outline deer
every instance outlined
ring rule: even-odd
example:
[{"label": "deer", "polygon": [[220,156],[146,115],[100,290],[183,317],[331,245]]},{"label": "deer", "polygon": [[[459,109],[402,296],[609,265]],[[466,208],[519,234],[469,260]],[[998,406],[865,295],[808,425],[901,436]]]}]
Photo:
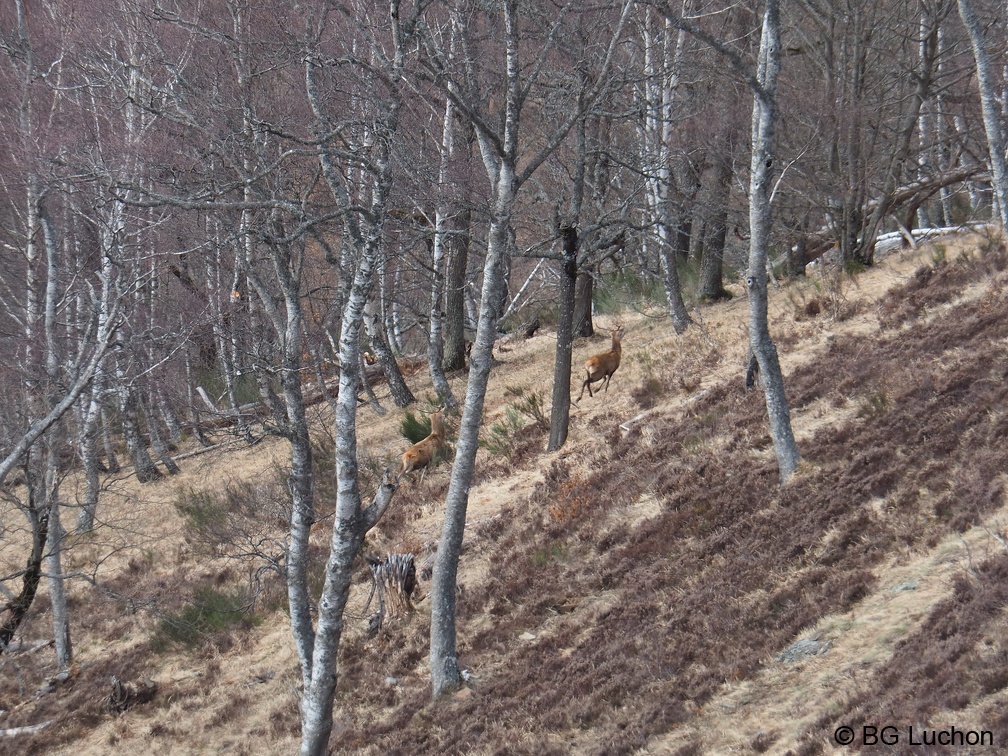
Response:
[{"label": "deer", "polygon": [[402,456],[400,470],[397,477],[398,481],[407,473],[422,469],[421,478],[422,482],[428,466],[438,452],[446,447],[446,434],[443,419],[443,408],[431,414],[431,433],[426,437],[409,448]]},{"label": "deer", "polygon": [[605,379],[605,388],[606,394],[612,376],[619,367],[621,359],[621,341],[625,333],[621,324],[617,323],[611,331],[612,345],[609,350],[592,356],[584,363],[587,375],[578,398],[578,403],[583,396],[584,390],[588,390],[590,397],[594,396],[591,384]]}]

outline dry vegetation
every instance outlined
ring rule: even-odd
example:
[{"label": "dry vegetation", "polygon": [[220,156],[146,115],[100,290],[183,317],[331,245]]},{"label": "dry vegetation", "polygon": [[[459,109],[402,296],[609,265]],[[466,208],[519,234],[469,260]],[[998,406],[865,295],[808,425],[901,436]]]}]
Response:
[{"label": "dry vegetation", "polygon": [[[1004,245],[973,235],[894,255],[856,279],[834,277],[795,282],[773,292],[772,316],[804,463],[793,483],[779,487],[760,392],[743,392],[744,297],[699,311],[700,326],[678,340],[660,313],[624,317],[623,365],[605,398],[585,399],[573,409],[571,440],[561,453],[543,455],[546,435],[534,421],[515,420],[515,397],[546,390],[554,345],[547,332],[500,350],[485,424],[510,423],[508,448],[481,452],[461,570],[460,653],[473,683],[449,700],[431,703],[425,665],[428,617],[422,580],[416,614],[368,640],[363,605],[369,582],[362,566],[343,651],[333,744],[337,752],[386,753],[830,753],[836,725],[865,723],[987,729],[1008,743],[1008,561],[1005,480],[1008,461],[1008,258]],[[46,649],[27,652],[48,630],[43,599],[23,637],[24,652],[0,659],[0,729],[54,722],[36,734],[0,738],[0,751],[24,753],[290,753],[297,746],[296,671],[278,580],[264,571],[254,615],[185,645],[165,641],[163,620],[193,606],[198,595],[226,596],[247,587],[255,563],[235,545],[200,541],[175,506],[189,492],[207,491],[247,517],[261,511],[274,536],[282,502],[272,461],[282,461],[283,446],[266,441],[254,450],[234,448],[191,458],[180,478],[141,487],[127,479],[113,483],[103,516],[130,529],[75,544],[71,560],[80,565],[110,552],[115,540],[142,545],[115,551],[98,572],[97,587],[78,581],[71,596],[78,664],[74,677],[37,696],[52,673]],[[447,478],[444,466],[403,485],[367,553],[413,550],[421,561],[436,541]],[[374,474],[406,448],[394,417],[378,418],[365,408],[360,436]],[[113,674],[126,683],[156,682],[154,699],[116,715],[105,704]],[[806,658],[781,653],[803,638],[814,638],[823,652]],[[324,560],[327,524],[314,532],[318,569]],[[577,346],[576,358],[599,350],[603,336]]]}]

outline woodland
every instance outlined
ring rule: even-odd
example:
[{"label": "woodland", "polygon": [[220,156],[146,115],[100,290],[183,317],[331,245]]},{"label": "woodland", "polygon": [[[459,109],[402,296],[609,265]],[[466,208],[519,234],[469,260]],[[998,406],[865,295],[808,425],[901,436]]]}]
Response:
[{"label": "woodland", "polygon": [[[984,636],[993,664],[969,656],[1006,600],[1004,537],[986,520],[1003,505],[1004,230],[1008,225],[1008,18],[989,0],[723,2],[479,0],[248,2],[241,0],[5,0],[0,11],[0,393],[0,749],[54,753],[102,723],[166,704],[157,658],[191,658],[210,690],[231,647],[278,623],[286,699],[250,739],[208,749],[254,749],[256,738],[309,755],[381,745],[382,752],[633,752],[688,724],[726,681],[755,681],[765,660],[832,612],[852,611],[874,593],[885,554],[920,555],[952,534],[991,533],[992,555],[972,561],[949,598],[973,624],[946,630],[972,666],[913,710],[881,681],[848,697],[846,715],[921,720],[999,695],[1008,679],[1003,637]],[[784,326],[849,322],[866,314],[853,292],[896,247],[906,246],[918,267],[873,304],[872,325],[831,337],[815,360],[794,359],[804,340]],[[474,672],[465,656],[507,647],[506,635],[547,615],[561,620],[518,669],[541,680]],[[536,517],[524,518],[512,502],[467,527],[474,488],[523,473]],[[829,721],[822,719],[787,741],[798,752],[820,752]],[[140,522],[144,501],[163,507],[163,549]],[[814,408],[833,417],[828,431],[796,430],[791,417]],[[493,567],[477,581],[465,561],[475,537]],[[784,736],[773,728],[749,734],[747,747],[762,753]],[[600,526],[605,501],[630,506],[627,522]],[[918,637],[936,674],[956,661]],[[550,374],[518,384],[518,354]],[[242,459],[259,461],[258,484],[236,476]],[[1008,727],[992,705],[969,721]],[[431,444],[407,463],[401,452],[431,432]],[[515,740],[522,720],[553,736]],[[890,661],[912,689],[904,647]],[[105,740],[112,747],[134,736],[124,723]],[[179,722],[151,724],[147,739],[168,735]],[[435,509],[438,524],[429,539],[415,533]],[[591,689],[562,704],[572,680]],[[921,241],[955,227],[957,242]],[[354,623],[377,606],[365,633]]]}]

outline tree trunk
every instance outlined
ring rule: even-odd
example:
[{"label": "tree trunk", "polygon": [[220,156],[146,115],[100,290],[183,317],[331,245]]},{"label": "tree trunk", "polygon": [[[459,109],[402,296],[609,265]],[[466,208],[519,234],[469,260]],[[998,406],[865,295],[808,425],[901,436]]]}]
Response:
[{"label": "tree trunk", "polygon": [[78,443],[85,475],[85,487],[84,500],[78,515],[76,527],[78,532],[86,533],[93,530],[99,497],[100,483],[100,463],[97,443],[99,430],[98,421],[100,410],[94,395],[97,386],[93,386],[91,399],[82,415],[81,429]]},{"label": "tree trunk", "polygon": [[[668,19],[660,22],[660,27],[653,30],[650,15],[642,28],[644,47],[644,67],[647,78],[644,101],[644,122],[640,129],[641,152],[646,166],[645,194],[658,246],[663,283],[673,327],[678,334],[684,332],[691,322],[683,300],[677,265],[679,253],[685,259],[689,251],[688,213],[684,210],[679,224],[674,223],[669,193],[672,186],[671,164],[674,160],[669,147],[672,137],[673,115],[685,46],[685,33],[680,30],[673,41],[673,27]],[[690,171],[679,166],[684,179],[690,179]],[[687,224],[685,237],[678,232],[681,224]]]},{"label": "tree trunk", "polygon": [[444,353],[443,368],[447,373],[464,369],[466,356],[465,349],[465,292],[467,285],[466,277],[470,236],[471,210],[466,209],[454,216],[451,226],[453,232],[446,241],[447,253],[444,328]]},{"label": "tree trunk", "polygon": [[106,458],[106,466],[109,472],[114,474],[121,471],[121,467],[116,454],[114,444],[112,440],[111,427],[108,417],[108,412],[103,405],[100,411],[101,421],[101,433],[104,451]]},{"label": "tree trunk", "polygon": [[429,319],[428,366],[435,392],[446,408],[454,410],[458,403],[446,378],[443,366],[443,325],[444,319],[443,302],[444,298],[445,236],[443,225],[445,221],[442,211],[438,210],[435,222],[435,236],[432,248],[432,276]]},{"label": "tree trunk", "polygon": [[685,332],[689,325],[693,322],[688,313],[682,296],[681,285],[678,273],[676,251],[666,240],[663,233],[660,244],[660,258],[662,270],[664,288],[670,315],[675,332],[680,335]]},{"label": "tree trunk", "polygon": [[448,187],[448,174],[449,162],[454,152],[454,109],[450,99],[446,99],[440,155],[438,181],[438,205],[436,210],[431,248],[432,260],[432,274],[429,324],[428,361],[434,389],[446,408],[453,410],[458,405],[444,372],[444,347],[443,336],[445,285],[445,276],[447,245],[448,204],[446,198]]},{"label": "tree trunk", "polygon": [[177,450],[178,446],[182,443],[182,425],[177,413],[163,390],[157,388],[154,392],[153,401],[157,408],[157,413],[164,422],[169,435],[168,436],[169,450]]},{"label": "tree trunk", "polygon": [[[40,487],[37,475],[32,468],[31,451],[27,451],[23,467],[28,491],[29,500],[25,510],[29,520],[32,534],[31,549],[22,577],[22,590],[8,602],[9,614],[0,628],[0,654],[5,653],[28,613],[35,599],[42,576],[45,551],[48,538],[49,509],[43,505],[39,492]],[[5,474],[0,476],[1,484]]]},{"label": "tree trunk", "polygon": [[201,445],[205,447],[211,445],[202,429],[199,412],[197,405],[191,354],[187,343],[183,351],[184,355],[184,364],[186,384],[186,395],[189,414],[189,419],[192,431]]},{"label": "tree trunk", "polygon": [[[373,502],[366,510],[362,510],[357,458],[356,412],[359,374],[356,370],[341,370],[335,422],[337,501],[325,581],[318,607],[318,625],[313,640],[309,685],[305,686],[301,705],[302,733],[301,756],[320,756],[326,752],[332,725],[333,696],[338,678],[337,657],[344,624],[343,616],[349,594],[353,563],[366,532],[377,523],[391,500],[396,487],[387,473]],[[371,284],[374,250],[364,250],[345,308],[340,340],[339,360],[342,365],[356,364],[358,354],[361,324]],[[302,636],[295,641],[307,648],[308,639]],[[298,626],[292,625],[295,633],[306,633]]]},{"label": "tree trunk", "polygon": [[140,431],[138,417],[137,402],[134,390],[125,384],[126,377],[119,374],[118,379],[121,383],[118,390],[120,401],[120,407],[125,443],[132,462],[137,479],[142,483],[154,481],[163,477],[151,459]]},{"label": "tree trunk", "polygon": [[383,368],[393,401],[400,408],[407,407],[416,401],[414,396],[404,379],[392,352],[387,342],[382,321],[375,311],[377,304],[375,300],[371,300],[365,310],[364,320],[370,345],[378,362]]},{"label": "tree trunk", "polygon": [[[318,604],[317,628],[311,636],[310,619],[301,609],[296,617],[292,610],[292,630],[302,658],[302,672],[306,679],[300,708],[302,728],[300,749],[302,756],[321,756],[327,752],[333,721],[333,700],[338,677],[338,652],[344,626],[344,612],[349,594],[353,563],[364,537],[385,512],[397,487],[387,470],[371,504],[366,509],[362,507],[357,454],[356,410],[361,378],[359,364],[361,330],[365,320],[382,241],[382,222],[386,215],[386,183],[389,179],[389,143],[395,134],[399,102],[396,94],[386,101],[374,100],[382,114],[375,121],[376,137],[366,161],[374,173],[363,174],[360,190],[371,197],[367,212],[360,212],[345,181],[346,173],[336,165],[337,154],[325,138],[320,142],[318,156],[326,183],[342,213],[344,261],[352,264],[341,266],[341,286],[345,286],[338,354],[341,370],[334,416],[336,483],[336,507],[324,585]],[[305,88],[320,134],[334,134],[324,110],[316,77],[319,69],[316,57],[305,57]],[[392,16],[393,39],[401,39],[397,16]],[[394,68],[390,80],[397,81],[401,73]],[[311,648],[310,663],[302,656]],[[395,67],[402,61],[397,53]],[[350,281],[344,280],[352,270]]]},{"label": "tree trunk", "polygon": [[563,248],[563,263],[560,275],[557,335],[549,441],[547,448],[548,453],[559,449],[565,444],[569,428],[574,309],[577,268],[578,235],[576,229],[569,227],[561,229]]},{"label": "tree trunk", "polygon": [[291,518],[286,555],[286,572],[290,620],[302,673],[302,684],[306,689],[311,681],[311,662],[314,651],[314,633],[312,628],[311,603],[308,580],[308,554],[310,529],[315,520],[313,478],[313,455],[300,377],[300,348],[303,319],[296,291],[286,293],[288,316],[284,352],[285,367],[282,383],[291,451],[291,468],[287,478],[291,496]]},{"label": "tree trunk", "polygon": [[179,473],[180,469],[171,456],[167,445],[164,440],[157,422],[157,418],[153,410],[153,397],[141,403],[152,447],[165,467],[169,475],[175,475]]},{"label": "tree trunk", "polygon": [[[733,172],[729,154],[718,154],[715,158],[715,164],[712,169],[711,195],[712,215],[710,222],[709,235],[701,260],[698,295],[701,300],[714,301],[730,297],[723,285],[723,262],[727,234],[728,208]],[[732,139],[723,138],[718,149],[720,153],[728,153]]]},{"label": "tree trunk", "polygon": [[62,564],[62,551],[65,532],[62,526],[60,516],[58,461],[54,449],[50,447],[47,451],[45,482],[46,505],[48,512],[48,548],[45,559],[56,660],[60,670],[67,670],[73,662],[73,649],[71,640],[69,615]]},{"label": "tree trunk", "polygon": [[976,64],[984,124],[987,137],[992,175],[993,189],[998,218],[1003,229],[1008,231],[1008,159],[1006,159],[1006,136],[1003,128],[1004,122],[999,111],[995,79],[990,56],[985,46],[983,36],[983,28],[973,8],[972,0],[958,0],[959,14],[969,34]]},{"label": "tree trunk", "polygon": [[793,434],[782,374],[776,348],[769,334],[766,266],[768,257],[771,226],[770,194],[773,163],[773,144],[776,121],[776,90],[780,64],[779,0],[767,0],[760,51],[757,79],[759,88],[755,94],[752,122],[752,148],[750,194],[750,250],[747,282],[749,289],[750,344],[757,361],[765,392],[771,436],[778,462],[781,482],[786,482],[794,473],[800,461],[800,455]]},{"label": "tree trunk", "polygon": [[510,222],[514,200],[514,166],[503,160],[497,182],[493,216],[490,228],[476,338],[471,354],[469,377],[446,504],[444,527],[438,548],[431,588],[431,636],[430,659],[433,693],[437,697],[457,687],[461,679],[457,656],[456,611],[455,601],[458,563],[464,532],[469,493],[479,441],[479,432],[492,361],[492,350],[496,337],[499,309],[505,287],[504,274],[510,231]]},{"label": "tree trunk", "polygon": [[595,332],[593,322],[593,301],[594,271],[591,265],[578,268],[575,284],[573,319],[573,336],[587,338],[593,336]]},{"label": "tree trunk", "polygon": [[[58,459],[55,446],[64,440],[64,422],[60,418],[45,435],[44,505],[48,513],[48,532],[49,548],[45,558],[56,658],[60,670],[68,669],[73,661],[68,608],[61,559],[64,533],[60,518]],[[62,263],[53,223],[40,199],[39,211],[46,253],[46,283],[44,303],[44,322],[46,369],[46,399],[50,407],[59,403],[60,363],[56,332],[59,280]]]}]

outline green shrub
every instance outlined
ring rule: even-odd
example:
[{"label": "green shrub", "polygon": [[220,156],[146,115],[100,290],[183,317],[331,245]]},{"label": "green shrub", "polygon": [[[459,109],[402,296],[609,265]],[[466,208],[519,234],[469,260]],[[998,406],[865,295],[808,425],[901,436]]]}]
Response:
[{"label": "green shrub", "polygon": [[504,390],[506,395],[515,397],[515,401],[510,404],[518,413],[534,422],[542,431],[549,431],[550,423],[544,411],[544,399],[541,392],[532,392],[519,387],[508,387]]},{"label": "green shrub", "polygon": [[400,425],[400,431],[403,437],[407,439],[410,443],[417,443],[427,437],[431,431],[431,424],[430,417],[425,414],[417,415],[408,410],[405,413]]},{"label": "green shrub", "polygon": [[629,306],[645,302],[659,305],[666,301],[663,286],[658,277],[643,275],[631,269],[623,269],[613,275],[603,277],[594,290],[595,312],[600,315],[612,315],[620,313]]},{"label": "green shrub", "polygon": [[512,404],[505,409],[505,418],[491,425],[486,435],[480,440],[480,444],[494,455],[510,458],[514,452],[517,440],[517,434],[526,426],[521,414]]},{"label": "green shrub", "polygon": [[872,391],[866,396],[859,401],[857,416],[864,419],[875,419],[885,415],[889,408],[890,402],[888,394],[884,389],[877,389]]},{"label": "green shrub", "polygon": [[541,392],[533,392],[517,387],[506,387],[505,394],[516,398],[505,409],[505,415],[503,419],[491,425],[485,435],[480,441],[480,445],[496,456],[511,458],[516,448],[519,434],[530,421],[541,431],[548,432],[551,423],[544,410],[544,400]]},{"label": "green shrub", "polygon": [[207,587],[201,587],[194,590],[191,600],[179,611],[166,614],[159,621],[154,638],[154,647],[161,652],[171,647],[197,647],[221,635],[240,628],[253,626],[258,620],[247,608],[247,597],[244,591],[229,592]]}]

